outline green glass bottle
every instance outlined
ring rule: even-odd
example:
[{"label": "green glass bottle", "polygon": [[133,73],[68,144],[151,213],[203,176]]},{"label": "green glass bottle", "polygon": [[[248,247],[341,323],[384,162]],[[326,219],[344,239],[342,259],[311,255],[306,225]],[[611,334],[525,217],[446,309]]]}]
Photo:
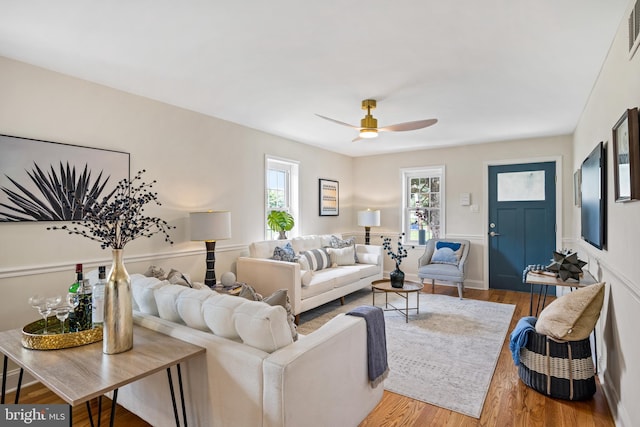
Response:
[{"label": "green glass bottle", "polygon": [[[76,278],[75,282],[71,284],[68,290],[69,294],[77,294],[80,287],[81,287],[83,278],[83,264],[76,264],[75,270]],[[76,320],[76,314],[75,310],[70,311],[68,319],[69,325],[69,329],[72,333],[78,331],[77,321]]]}]

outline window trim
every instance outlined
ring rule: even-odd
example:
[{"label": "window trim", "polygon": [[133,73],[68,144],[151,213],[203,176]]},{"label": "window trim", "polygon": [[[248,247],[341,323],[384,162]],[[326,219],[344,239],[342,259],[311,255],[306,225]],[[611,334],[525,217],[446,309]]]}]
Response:
[{"label": "window trim", "polygon": [[268,202],[268,173],[274,163],[285,165],[289,172],[288,194],[289,204],[288,210],[295,219],[294,227],[288,233],[288,237],[296,237],[301,229],[300,208],[299,179],[299,161],[281,157],[269,155],[265,155],[263,191],[264,192],[263,211],[263,226],[265,239],[270,239],[271,237],[268,232],[267,215],[269,211]]},{"label": "window trim", "polygon": [[402,197],[402,203],[400,208],[401,230],[405,233],[403,243],[418,246],[418,240],[409,240],[408,225],[409,227],[408,202],[410,189],[408,185],[408,180],[415,177],[436,176],[440,176],[440,231],[439,238],[446,237],[446,169],[445,165],[431,165],[431,166],[404,168],[400,168],[400,174]]}]

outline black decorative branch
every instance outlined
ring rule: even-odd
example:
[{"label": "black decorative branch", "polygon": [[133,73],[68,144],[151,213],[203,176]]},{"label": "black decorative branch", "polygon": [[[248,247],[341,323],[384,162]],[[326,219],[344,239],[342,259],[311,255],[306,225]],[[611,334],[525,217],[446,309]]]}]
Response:
[{"label": "black decorative branch", "polygon": [[383,240],[383,248],[394,262],[396,263],[396,268],[398,268],[402,262],[402,260],[408,256],[408,252],[404,247],[402,243],[402,237],[406,233],[401,233],[398,237],[397,247],[397,251],[393,252],[391,244],[391,238],[380,236]]},{"label": "black decorative branch", "polygon": [[160,207],[156,192],[152,191],[155,180],[149,183],[142,182],[142,174],[147,171],[143,170],[138,172],[134,178],[121,180],[114,191],[100,201],[94,200],[90,207],[85,210],[83,220],[70,222],[73,226],[68,225],[47,227],[48,230],[64,230],[71,234],[79,235],[100,243],[102,248],[122,249],[129,242],[140,237],[150,237],[157,233],[164,233],[166,243],[173,244],[168,231],[176,228],[160,218],[145,216],[143,212],[145,204],[153,202]]}]

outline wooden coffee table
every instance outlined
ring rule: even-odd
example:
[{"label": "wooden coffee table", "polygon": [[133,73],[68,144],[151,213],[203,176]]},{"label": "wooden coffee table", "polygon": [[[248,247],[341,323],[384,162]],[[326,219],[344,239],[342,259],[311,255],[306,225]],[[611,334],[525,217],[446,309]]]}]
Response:
[{"label": "wooden coffee table", "polygon": [[[421,283],[409,281],[405,280],[402,288],[398,288],[392,287],[389,279],[383,279],[372,282],[372,292],[373,304],[375,307],[375,298],[377,293],[385,293],[385,311],[397,311],[404,315],[406,323],[408,323],[409,314],[409,310],[416,310],[417,315],[419,312],[419,292],[423,289],[424,285]],[[388,302],[388,293],[394,293],[405,299],[405,307],[396,307],[392,304]],[[416,293],[416,307],[409,308],[409,293]]]}]

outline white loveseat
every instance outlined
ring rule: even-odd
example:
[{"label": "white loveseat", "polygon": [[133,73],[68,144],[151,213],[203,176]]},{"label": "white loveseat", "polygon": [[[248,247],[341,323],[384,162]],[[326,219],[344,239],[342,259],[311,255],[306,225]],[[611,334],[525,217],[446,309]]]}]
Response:
[{"label": "white loveseat", "polygon": [[[188,421],[189,425],[207,427],[249,426],[253,427],[344,426],[357,426],[378,403],[383,395],[383,385],[372,388],[368,380],[366,324],[362,318],[345,315],[338,315],[314,332],[293,342],[285,308],[234,296],[219,294],[208,289],[198,290],[135,274],[132,278],[134,323],[206,348],[206,354],[181,364]],[[117,402],[154,426],[174,426],[174,421],[166,370],[120,388]]]},{"label": "white loveseat", "polygon": [[237,279],[252,286],[261,294],[268,295],[282,288],[287,289],[291,302],[293,314],[297,316],[301,313],[342,297],[362,288],[370,286],[372,281],[383,279],[382,246],[354,244],[358,262],[349,262],[316,271],[304,270],[298,262],[288,262],[271,259],[276,248],[290,243],[296,255],[311,250],[330,246],[331,237],[343,238],[339,233],[331,235],[313,235],[294,238],[287,240],[270,240],[251,243],[249,247],[249,257],[239,257],[237,261]]}]

